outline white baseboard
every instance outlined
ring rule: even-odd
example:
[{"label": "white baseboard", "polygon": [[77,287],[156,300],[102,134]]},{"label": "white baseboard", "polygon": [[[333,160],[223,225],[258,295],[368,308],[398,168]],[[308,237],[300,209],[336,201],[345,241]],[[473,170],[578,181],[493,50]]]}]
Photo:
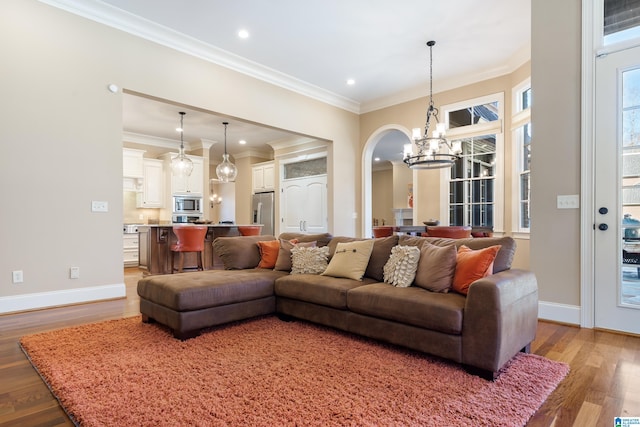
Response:
[{"label": "white baseboard", "polygon": [[0,297],[0,314],[16,312],[60,306],[104,300],[126,297],[126,288],[124,283],[108,285],[90,287],[19,295],[14,296]]},{"label": "white baseboard", "polygon": [[555,303],[551,302],[539,301],[539,305],[538,318],[540,319],[553,321],[562,323],[580,325],[581,321],[581,307],[579,306]]}]

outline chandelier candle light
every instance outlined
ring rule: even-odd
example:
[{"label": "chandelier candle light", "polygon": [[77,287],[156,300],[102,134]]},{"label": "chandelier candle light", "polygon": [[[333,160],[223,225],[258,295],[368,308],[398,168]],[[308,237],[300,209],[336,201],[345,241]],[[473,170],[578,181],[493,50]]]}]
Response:
[{"label": "chandelier candle light", "polygon": [[172,173],[177,176],[184,176],[182,177],[190,176],[193,170],[193,162],[186,156],[184,152],[183,131],[183,121],[185,112],[179,112],[180,116],[180,127],[177,129],[180,133],[180,138],[181,142],[178,156],[174,157],[171,163]]},{"label": "chandelier candle light", "polygon": [[[413,154],[413,149],[411,144],[404,145],[404,157],[403,161],[412,169],[433,169],[450,167],[460,158],[461,148],[460,142],[453,145],[445,139],[445,124],[439,122],[438,111],[433,102],[433,92],[432,51],[435,41],[428,41],[427,45],[430,51],[430,99],[426,117],[426,122],[423,136],[420,132],[420,128],[413,128],[413,135],[414,143],[417,148],[417,153]],[[430,137],[430,128],[433,123],[435,127]]]},{"label": "chandelier candle light", "polygon": [[227,130],[228,122],[223,122],[224,128],[224,148],[223,161],[216,168],[216,174],[218,178],[221,182],[233,182],[237,175],[238,171],[236,166],[229,160],[229,156],[227,152]]}]

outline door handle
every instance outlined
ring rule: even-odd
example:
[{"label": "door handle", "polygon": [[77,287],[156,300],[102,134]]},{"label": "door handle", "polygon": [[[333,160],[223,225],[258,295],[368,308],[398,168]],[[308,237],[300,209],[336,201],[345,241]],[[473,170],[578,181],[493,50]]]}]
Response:
[{"label": "door handle", "polygon": [[606,223],[602,223],[598,225],[598,229],[602,231],[604,231],[608,230],[608,225]]},{"label": "door handle", "polygon": [[600,207],[602,208],[599,208],[598,212],[603,215],[607,214],[608,212],[608,208],[604,207]]}]

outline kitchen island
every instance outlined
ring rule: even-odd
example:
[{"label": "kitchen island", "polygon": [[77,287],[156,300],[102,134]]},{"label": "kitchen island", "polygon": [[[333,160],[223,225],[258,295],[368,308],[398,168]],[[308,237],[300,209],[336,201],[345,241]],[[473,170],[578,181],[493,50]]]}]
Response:
[{"label": "kitchen island", "polygon": [[[171,274],[171,245],[178,241],[172,230],[174,224],[151,224],[138,226],[139,242],[139,266],[144,275],[157,274]],[[212,244],[213,240],[218,237],[242,235],[238,229],[244,225],[212,224],[202,224],[208,227],[205,239],[203,266],[204,270],[217,269],[224,269],[221,260],[214,254]],[[185,253],[184,262],[184,270],[197,268],[196,253]]]}]

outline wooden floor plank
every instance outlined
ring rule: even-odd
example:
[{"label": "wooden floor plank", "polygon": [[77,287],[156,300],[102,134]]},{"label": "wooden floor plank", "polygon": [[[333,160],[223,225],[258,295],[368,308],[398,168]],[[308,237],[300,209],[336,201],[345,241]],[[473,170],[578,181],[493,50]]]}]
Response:
[{"label": "wooden floor plank", "polygon": [[[532,353],[567,363],[572,367],[569,375],[550,396],[528,423],[527,427],[611,426],[615,416],[640,416],[640,337],[539,321],[536,340],[531,345]],[[137,268],[129,268],[124,270],[127,297],[123,299],[0,316],[0,426],[69,426],[73,425],[19,347],[19,338],[28,334],[111,319],[133,316],[139,314],[139,299],[136,292],[137,282],[142,275]]]}]

